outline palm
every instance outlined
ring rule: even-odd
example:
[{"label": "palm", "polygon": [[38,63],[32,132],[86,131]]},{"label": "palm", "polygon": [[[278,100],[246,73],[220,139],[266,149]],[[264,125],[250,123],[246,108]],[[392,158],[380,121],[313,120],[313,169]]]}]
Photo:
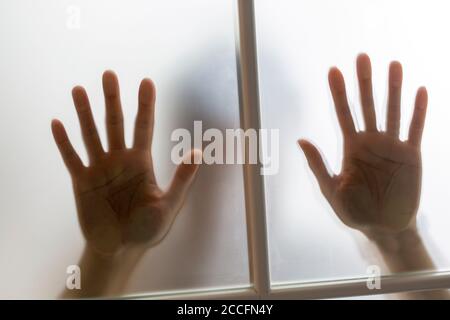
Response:
[{"label": "palm", "polygon": [[375,229],[383,229],[398,230],[407,225],[415,215],[420,191],[420,155],[416,148],[412,148],[406,143],[397,140],[385,134],[379,133],[364,133],[357,135],[345,149],[342,172],[337,178],[338,182],[335,194],[330,198],[330,202],[338,215],[347,225],[357,228],[363,228],[369,225]]},{"label": "palm", "polygon": [[[82,229],[87,239],[94,242],[96,246],[102,247],[104,251],[111,251],[121,244],[133,241],[150,240],[146,238],[158,236],[150,231],[151,226],[142,234],[136,234],[139,230],[130,230],[130,222],[135,220],[139,212],[144,212],[149,218],[157,216],[161,211],[161,197],[163,193],[157,186],[151,173],[149,156],[139,151],[126,151],[124,152],[114,152],[108,155],[92,168],[88,168],[86,174],[74,183],[76,200],[80,214],[80,221]],[[158,226],[157,230],[162,232],[162,226]]]},{"label": "palm", "polygon": [[397,63],[391,64],[389,87],[389,96],[386,132],[379,132],[376,127],[376,121],[372,95],[370,59],[362,54],[358,59],[358,71],[364,120],[366,127],[366,131],[356,132],[347,102],[344,80],[337,68],[330,71],[329,79],[338,118],[344,137],[344,154],[341,173],[335,176],[329,176],[319,152],[311,143],[301,139],[300,144],[317,179],[323,193],[339,218],[347,225],[367,233],[390,232],[398,232],[409,227],[414,223],[420,199],[421,177],[421,166],[420,143],[425,115],[427,97],[425,89],[420,89],[416,99],[416,105],[407,141],[399,140],[400,114],[401,66]]},{"label": "palm", "polygon": [[[97,251],[106,254],[113,254],[123,247],[131,245],[154,245],[164,238],[181,206],[188,188],[198,165],[192,164],[181,164],[167,193],[163,191],[157,185],[154,173],[150,148],[152,134],[154,90],[152,84],[147,79],[142,82],[139,95],[140,103],[136,122],[135,139],[133,148],[126,148],[123,137],[123,128],[117,80],[113,73],[107,72],[104,76],[104,86],[107,108],[107,126],[110,151],[104,152],[97,134],[84,89],[78,88],[74,89],[74,99],[77,109],[84,138],[91,164],[87,167],[84,167],[72,147],[61,123],[55,121],[52,126],[55,138],[68,168],[71,173],[81,228],[88,244]],[[191,153],[189,159],[193,158]]]}]

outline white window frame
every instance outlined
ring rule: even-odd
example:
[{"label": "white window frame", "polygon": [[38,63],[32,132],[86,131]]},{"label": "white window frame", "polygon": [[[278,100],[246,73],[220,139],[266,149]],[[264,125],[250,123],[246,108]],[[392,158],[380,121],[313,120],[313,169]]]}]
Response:
[{"label": "white window frame", "polygon": [[[282,284],[271,284],[269,266],[268,236],[266,220],[264,178],[260,173],[261,165],[243,164],[245,197],[250,284],[246,286],[192,290],[158,292],[127,296],[128,298],[151,299],[319,299],[384,294],[411,291],[423,291],[450,288],[450,271],[438,271],[407,273],[395,275],[381,276],[381,289],[368,289],[367,284],[368,278],[363,277],[328,281],[322,281]],[[235,0],[235,17],[237,72],[238,78],[241,127],[245,130],[252,128],[258,130],[261,126],[258,80],[254,4],[254,0]]]}]

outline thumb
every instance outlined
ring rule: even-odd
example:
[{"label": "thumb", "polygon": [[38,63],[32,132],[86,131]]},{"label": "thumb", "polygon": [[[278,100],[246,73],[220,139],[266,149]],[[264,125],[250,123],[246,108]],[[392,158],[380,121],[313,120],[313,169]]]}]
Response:
[{"label": "thumb", "polygon": [[312,143],[303,139],[299,139],[298,143],[304,153],[307,160],[309,166],[316,178],[323,194],[327,197],[329,196],[332,190],[334,181],[328,172],[327,168],[319,151]]},{"label": "thumb", "polygon": [[192,149],[189,153],[185,155],[181,164],[177,168],[171,183],[168,190],[166,194],[170,203],[170,205],[178,210],[182,205],[193,182],[197,172],[202,159],[202,150]]}]

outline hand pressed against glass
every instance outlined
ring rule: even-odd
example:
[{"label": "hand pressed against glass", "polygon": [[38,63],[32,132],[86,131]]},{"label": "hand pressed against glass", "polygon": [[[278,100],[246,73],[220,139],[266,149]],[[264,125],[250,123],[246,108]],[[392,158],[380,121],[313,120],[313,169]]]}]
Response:
[{"label": "hand pressed against glass", "polygon": [[72,94],[80,124],[82,134],[89,158],[89,166],[84,166],[69,140],[61,122],[57,120],[52,121],[52,132],[63,159],[71,175],[80,224],[89,248],[98,253],[111,256],[122,248],[135,245],[153,246],[165,237],[181,207],[198,168],[193,159],[201,156],[201,151],[193,150],[185,157],[184,163],[180,164],[168,190],[164,191],[158,187],[155,177],[151,149],[154,121],[155,88],[151,80],[145,78],[139,87],[138,108],[135,126],[133,147],[129,148],[125,146],[123,118],[117,77],[112,71],[106,71],[103,76],[103,86],[106,109],[106,126],[109,150],[105,151],[101,143],[92,114],[87,94],[82,87],[74,87]]},{"label": "hand pressed against glass", "polygon": [[357,229],[370,236],[381,234],[394,234],[415,226],[415,219],[419,204],[421,187],[421,155],[420,146],[427,105],[427,91],[423,87],[418,90],[407,141],[399,140],[402,68],[399,62],[392,62],[389,71],[389,93],[387,110],[386,131],[382,132],[377,129],[372,89],[372,80],[370,58],[362,53],[357,60],[357,71],[365,129],[357,133],[349,108],[343,76],[337,68],[332,68],[329,73],[329,83],[343,137],[343,159],[341,172],[337,175],[330,175],[317,148],[307,140],[300,140],[299,143],[304,152],[310,167],[317,179],[322,192],[339,218],[348,226]]}]

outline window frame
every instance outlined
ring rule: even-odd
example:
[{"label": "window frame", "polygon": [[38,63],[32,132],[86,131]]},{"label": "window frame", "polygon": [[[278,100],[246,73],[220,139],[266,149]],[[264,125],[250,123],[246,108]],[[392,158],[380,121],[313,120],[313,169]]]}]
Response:
[{"label": "window frame", "polygon": [[[264,176],[260,175],[261,164],[243,164],[246,216],[250,284],[245,286],[177,291],[163,291],[152,293],[134,294],[123,297],[138,299],[322,299],[384,294],[413,291],[423,291],[450,288],[450,271],[434,271],[406,273],[382,276],[380,289],[368,289],[367,285],[368,277],[350,278],[335,280],[304,282],[295,282],[284,284],[272,284],[270,278],[270,268],[266,216],[265,189]],[[258,131],[261,127],[261,119],[259,95],[254,0],[234,0],[235,13],[236,60],[238,84],[241,129],[246,130],[252,128]]]}]

